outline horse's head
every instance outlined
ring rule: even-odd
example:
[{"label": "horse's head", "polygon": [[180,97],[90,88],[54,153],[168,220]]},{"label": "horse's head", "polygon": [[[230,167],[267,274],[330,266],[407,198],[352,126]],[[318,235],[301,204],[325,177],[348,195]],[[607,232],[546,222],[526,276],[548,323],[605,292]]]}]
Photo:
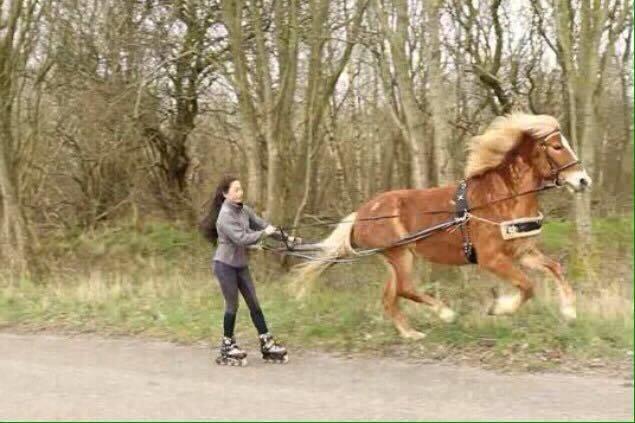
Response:
[{"label": "horse's head", "polygon": [[469,152],[467,160],[465,173],[468,178],[482,174],[498,167],[507,162],[519,159],[529,165],[541,179],[554,182],[560,186],[566,186],[573,191],[579,192],[585,190],[591,186],[591,179],[574,152],[566,139],[562,134],[557,120],[553,117],[548,115],[534,115],[522,113],[515,113],[496,118],[482,135],[473,137],[468,145]]},{"label": "horse's head", "polygon": [[536,140],[537,144],[537,155],[536,166],[546,180],[550,180],[554,182],[559,186],[566,186],[573,191],[578,192],[584,191],[590,187],[593,182],[567,140],[558,129]]}]

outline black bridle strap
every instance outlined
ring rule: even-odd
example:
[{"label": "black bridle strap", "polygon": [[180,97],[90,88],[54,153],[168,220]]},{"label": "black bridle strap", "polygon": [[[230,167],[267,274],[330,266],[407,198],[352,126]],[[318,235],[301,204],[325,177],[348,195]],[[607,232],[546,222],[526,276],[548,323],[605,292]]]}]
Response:
[{"label": "black bridle strap", "polygon": [[581,164],[581,160],[576,160],[571,162],[556,169],[556,171],[558,174],[564,170],[565,170],[576,165]]},{"label": "black bridle strap", "polygon": [[[352,220],[336,220],[334,217],[331,222],[324,222],[285,227],[286,230],[291,230],[308,227],[332,226],[336,226],[343,223],[354,223],[387,219],[400,217],[399,213],[391,215],[386,215],[363,218]],[[491,201],[484,204],[468,208],[468,211],[478,210],[487,206],[518,197],[559,187],[555,184],[547,184],[535,189],[525,191]],[[443,214],[454,214],[455,210],[424,210],[416,213],[416,215]],[[567,167],[574,166],[573,165],[567,165]]]},{"label": "black bridle strap", "polygon": [[[456,211],[444,211],[442,213],[455,214],[454,218],[431,227],[425,228],[414,233],[409,234],[393,243],[384,247],[370,249],[357,251],[355,257],[349,258],[319,257],[310,254],[310,249],[295,250],[295,242],[290,244],[286,232],[280,226],[278,229],[285,245],[283,249],[271,247],[262,243],[261,248],[268,251],[284,254],[311,261],[321,261],[331,263],[350,263],[360,258],[376,254],[385,250],[419,241],[427,238],[437,232],[443,230],[449,230],[453,227],[458,226],[463,226],[468,219],[469,212],[475,210],[489,206],[493,204],[521,196],[543,191],[557,187],[556,183],[548,185],[544,185],[538,188],[509,196],[474,207],[467,207],[462,216],[457,215]],[[386,218],[399,217],[397,216],[386,216]],[[382,217],[370,219],[377,220]],[[355,223],[355,221],[351,221],[347,223]]]},{"label": "black bridle strap", "polygon": [[[578,159],[559,167],[547,153],[547,159],[551,168],[551,173],[557,182],[557,180],[561,172],[567,169],[576,165],[581,164],[581,160]],[[560,129],[555,129],[555,130],[546,135],[543,139],[542,146],[546,148],[546,143],[549,138],[558,133],[560,133]]]},{"label": "black bridle strap", "polygon": [[[450,229],[455,226],[464,223],[468,216],[460,218],[456,218],[418,231],[414,233],[409,234],[386,246],[369,249],[357,250],[354,257],[348,258],[324,257],[320,257],[309,254],[310,249],[296,250],[292,248],[277,248],[262,244],[261,248],[266,251],[270,251],[308,260],[316,261],[320,261],[332,263],[349,263],[361,258],[373,255],[392,248],[409,244],[427,238],[440,231]],[[319,248],[312,251],[321,251]]]},{"label": "black bridle strap", "polygon": [[[493,204],[530,194],[544,191],[558,187],[558,180],[560,172],[576,165],[581,164],[580,160],[573,161],[560,167],[554,167],[552,160],[547,154],[547,157],[556,183],[544,185],[537,188],[494,200],[484,204],[472,207],[467,207],[466,211],[471,211],[481,209]],[[335,219],[331,222],[324,222],[286,227],[287,230],[293,230],[305,227],[336,226],[342,223],[354,223],[387,219],[394,218],[399,218],[399,214],[387,215],[356,219],[351,221],[346,221]],[[416,213],[419,215],[442,214],[455,214],[456,210],[427,210]],[[288,240],[288,236],[283,229],[279,227],[280,234],[287,249],[290,250]],[[561,131],[557,129],[543,137],[545,141],[555,134]]]},{"label": "black bridle strap", "polygon": [[523,196],[544,191],[558,187],[557,184],[551,184],[543,185],[540,187],[512,195],[498,199],[476,206],[467,208],[468,212],[484,208],[497,203],[508,200]]}]

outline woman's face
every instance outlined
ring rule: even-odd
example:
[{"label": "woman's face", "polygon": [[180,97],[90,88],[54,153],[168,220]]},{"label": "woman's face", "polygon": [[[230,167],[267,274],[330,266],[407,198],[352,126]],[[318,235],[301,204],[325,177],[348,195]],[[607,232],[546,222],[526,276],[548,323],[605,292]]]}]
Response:
[{"label": "woman's face", "polygon": [[241,203],[243,200],[243,189],[241,185],[240,181],[236,180],[231,183],[227,193],[224,193],[225,198],[235,203]]}]

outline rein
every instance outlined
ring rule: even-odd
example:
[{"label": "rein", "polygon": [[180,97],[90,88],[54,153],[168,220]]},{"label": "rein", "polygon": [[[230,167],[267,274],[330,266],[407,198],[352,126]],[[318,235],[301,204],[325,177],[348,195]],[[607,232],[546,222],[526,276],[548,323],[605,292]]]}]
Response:
[{"label": "rein", "polygon": [[[398,214],[390,215],[377,216],[352,220],[338,220],[334,217],[330,218],[331,222],[324,222],[291,226],[286,226],[278,228],[283,232],[296,229],[310,227],[317,227],[336,226],[342,223],[355,223],[365,221],[373,221],[400,217],[399,213]],[[552,183],[531,190],[525,191],[501,198],[476,206],[467,208],[467,212],[484,208],[500,202],[530,194],[540,192],[559,187],[559,185]],[[415,213],[417,215],[440,214],[454,214],[455,210],[426,210]],[[567,167],[571,167],[568,164]]]},{"label": "rein", "polygon": [[[405,245],[422,240],[442,230],[452,230],[458,226],[462,227],[474,216],[469,212],[500,202],[533,193],[545,191],[557,187],[557,184],[548,184],[540,187],[495,200],[475,207],[468,207],[462,215],[456,215],[456,209],[452,211],[446,210],[423,211],[418,214],[455,214],[452,219],[418,231],[408,235],[387,246],[355,251],[355,256],[349,258],[317,257],[309,253],[323,251],[319,244],[302,244],[296,245],[295,241],[289,242],[289,236],[285,229],[295,229],[300,227],[333,225],[334,223],[325,223],[306,225],[301,225],[290,228],[277,227],[285,247],[272,247],[262,242],[259,248],[266,251],[270,251],[310,261],[337,263],[352,263],[358,259],[376,254],[389,249]],[[368,221],[399,217],[399,215],[389,215],[348,221],[341,221],[334,224],[346,223],[355,223],[361,221]]]},{"label": "rein", "polygon": [[[305,244],[296,245],[295,240],[289,243],[289,237],[285,230],[292,230],[306,227],[335,226],[345,223],[356,223],[366,221],[372,221],[399,217],[400,214],[380,216],[351,220],[341,220],[300,225],[278,229],[284,244],[284,248],[277,248],[261,243],[260,248],[264,250],[276,252],[312,261],[319,261],[331,263],[350,263],[359,258],[372,255],[392,248],[412,243],[424,239],[441,230],[454,230],[457,226],[462,230],[464,241],[463,245],[464,253],[469,262],[476,263],[476,253],[471,244],[469,233],[466,229],[466,223],[472,218],[501,226],[504,222],[496,222],[474,216],[471,212],[505,201],[533,193],[537,193],[562,186],[560,182],[560,172],[582,163],[578,159],[559,167],[547,153],[547,160],[551,169],[552,182],[533,189],[514,194],[472,207],[467,204],[467,183],[470,178],[461,181],[455,197],[455,210],[431,210],[421,211],[415,214],[421,215],[434,214],[446,214],[455,215],[452,219],[425,229],[409,234],[393,243],[383,247],[355,251],[355,257],[348,258],[324,257],[317,257],[307,253],[313,251],[324,251],[319,244]],[[546,141],[560,130],[556,130],[549,134],[543,139],[542,147],[546,149]]]},{"label": "rein", "polygon": [[[467,221],[468,216],[463,216],[429,227],[408,235],[387,246],[355,251],[355,257],[347,258],[317,257],[301,252],[322,251],[319,245],[299,245],[289,249],[271,247],[263,243],[260,248],[266,251],[272,251],[312,261],[319,261],[333,263],[350,263],[355,261],[360,258],[370,256],[398,246],[406,245],[426,238],[441,230],[448,230]],[[281,229],[280,233],[285,233]]]}]

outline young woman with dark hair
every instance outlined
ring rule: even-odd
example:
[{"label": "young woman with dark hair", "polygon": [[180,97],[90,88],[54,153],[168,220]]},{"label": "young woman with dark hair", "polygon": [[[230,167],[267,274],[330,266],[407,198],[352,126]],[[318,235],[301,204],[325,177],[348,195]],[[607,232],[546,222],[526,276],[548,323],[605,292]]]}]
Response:
[{"label": "young woman with dark hair", "polygon": [[[213,260],[213,270],[219,282],[225,301],[225,310],[223,324],[224,333],[221,344],[219,357],[215,360],[219,364],[242,365],[246,364],[246,352],[240,349],[235,340],[234,329],[238,304],[238,291],[242,294],[249,309],[252,321],[258,332],[264,361],[286,362],[288,358],[286,348],[277,343],[268,330],[264,315],[260,307],[253,282],[250,275],[247,260],[246,247],[256,244],[264,237],[270,236],[281,240],[281,235],[276,232],[276,228],[254,213],[250,208],[243,204],[243,191],[240,181],[235,177],[229,176],[222,179],[211,198],[210,206],[200,223],[200,230],[207,240],[217,245]],[[298,241],[289,236],[291,242]]]}]

